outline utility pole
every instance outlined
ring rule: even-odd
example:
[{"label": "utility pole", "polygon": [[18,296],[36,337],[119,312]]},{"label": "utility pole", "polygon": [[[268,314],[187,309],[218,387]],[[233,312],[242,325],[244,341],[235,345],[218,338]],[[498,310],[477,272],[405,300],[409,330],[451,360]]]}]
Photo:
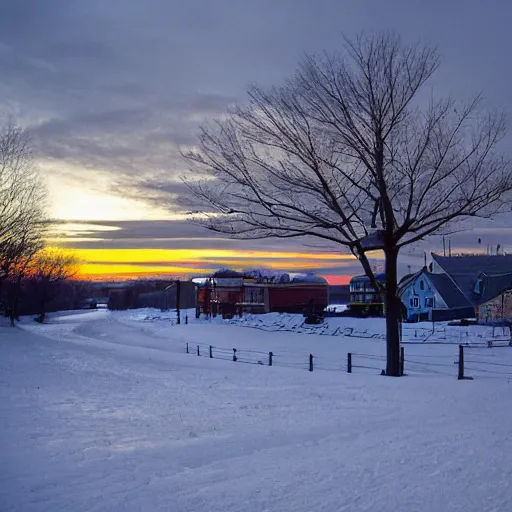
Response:
[{"label": "utility pole", "polygon": [[180,300],[181,288],[181,284],[180,280],[176,280],[176,300],[177,320],[177,324],[181,324],[180,313]]}]

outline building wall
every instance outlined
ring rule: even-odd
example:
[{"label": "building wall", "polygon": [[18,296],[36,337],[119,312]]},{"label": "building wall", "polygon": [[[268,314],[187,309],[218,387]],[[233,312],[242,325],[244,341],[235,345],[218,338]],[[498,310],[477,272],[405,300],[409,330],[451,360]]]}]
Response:
[{"label": "building wall", "polygon": [[263,304],[265,300],[265,287],[247,286],[244,289],[244,297],[243,301],[246,303],[259,303]]},{"label": "building wall", "polygon": [[381,294],[375,291],[369,280],[365,277],[357,276],[350,281],[350,304],[374,304],[383,302],[383,298]]},{"label": "building wall", "polygon": [[432,320],[437,322],[444,321],[463,319],[474,318],[475,314],[475,310],[471,307],[464,307],[466,308],[446,309],[432,309]]},{"label": "building wall", "polygon": [[479,323],[483,323],[501,320],[512,320],[512,289],[499,295],[493,299],[481,305],[477,309],[477,318]]},{"label": "building wall", "polygon": [[319,312],[323,311],[328,304],[328,289],[327,285],[317,285],[319,286],[306,285],[302,286],[298,285],[292,286],[277,286],[268,288],[269,302],[269,311],[276,312],[302,313],[306,310],[313,309]]},{"label": "building wall", "polygon": [[[252,311],[251,304],[258,305],[257,312],[278,312],[301,313],[312,308],[320,313],[328,304],[328,284],[298,284],[294,283],[274,285],[270,284],[250,283],[240,287],[222,288],[218,286],[214,289],[206,287],[199,287],[197,301],[199,312],[209,314],[210,296],[212,301],[212,313],[216,313],[224,305],[238,305],[246,310]],[[213,303],[218,303],[217,310],[213,312]]]},{"label": "building wall", "polygon": [[426,275],[422,272],[415,280],[411,282],[401,295],[401,299],[407,310],[407,319],[411,319],[422,317],[427,317],[425,318],[432,321],[432,309],[447,309],[447,305]]},{"label": "building wall", "polygon": [[[165,290],[143,293],[138,294],[137,298],[136,307],[150,307],[162,309],[175,309],[177,306],[177,287],[174,285]],[[185,281],[180,283],[180,309],[191,309],[196,307],[196,292],[194,283]]]}]

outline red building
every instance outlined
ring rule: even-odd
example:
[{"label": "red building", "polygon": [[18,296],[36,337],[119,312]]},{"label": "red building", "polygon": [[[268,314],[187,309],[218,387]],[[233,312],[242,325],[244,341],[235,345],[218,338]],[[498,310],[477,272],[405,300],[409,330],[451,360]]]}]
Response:
[{"label": "red building", "polygon": [[279,312],[298,313],[321,313],[328,304],[328,284],[326,280],[320,277],[309,274],[267,273],[260,271],[241,273],[229,270],[221,270],[211,276],[194,280],[197,286],[197,314],[215,315],[220,314],[224,317],[230,317],[244,312],[255,313]]}]

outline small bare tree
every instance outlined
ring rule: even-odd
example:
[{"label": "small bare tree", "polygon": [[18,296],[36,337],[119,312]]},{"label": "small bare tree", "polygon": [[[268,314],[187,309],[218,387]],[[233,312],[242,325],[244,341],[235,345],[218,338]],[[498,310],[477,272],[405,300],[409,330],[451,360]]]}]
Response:
[{"label": "small bare tree", "polygon": [[28,260],[36,251],[42,247],[44,234],[47,226],[46,205],[46,187],[32,156],[29,137],[22,128],[9,124],[0,129],[0,280],[7,279],[14,270],[19,268],[20,262]]},{"label": "small bare tree", "polygon": [[27,271],[30,286],[32,293],[36,298],[39,310],[39,316],[37,319],[40,323],[44,322],[46,317],[47,305],[59,295],[62,284],[76,277],[79,271],[79,262],[75,255],[61,249],[53,248],[48,248],[40,251],[33,260]]},{"label": "small bare tree", "polygon": [[[372,37],[361,36],[354,40],[346,40],[342,52],[331,56],[310,56],[302,61],[295,76],[280,87],[266,89],[256,86],[250,87],[248,104],[236,108],[219,121],[201,127],[198,150],[185,155],[196,174],[184,179],[203,206],[199,221],[211,230],[240,238],[291,237],[314,236],[343,246],[359,260],[376,289],[381,289],[386,298],[387,375],[399,376],[399,336],[400,300],[397,294],[397,258],[401,248],[445,229],[460,229],[459,221],[473,217],[488,217],[502,210],[510,198],[512,175],[508,163],[497,154],[497,145],[507,132],[503,113],[483,111],[480,96],[461,106],[450,98],[438,100],[418,95],[439,66],[437,52],[428,46],[404,44],[396,35],[386,34]],[[385,258],[386,283],[383,289],[377,281],[368,260],[368,251],[382,250]]]}]

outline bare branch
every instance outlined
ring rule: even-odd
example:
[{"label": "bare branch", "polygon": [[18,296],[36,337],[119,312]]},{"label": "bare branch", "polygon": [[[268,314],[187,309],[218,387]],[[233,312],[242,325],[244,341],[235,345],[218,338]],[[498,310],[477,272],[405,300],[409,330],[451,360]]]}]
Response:
[{"label": "bare branch", "polygon": [[237,107],[220,120],[201,127],[198,150],[184,156],[193,168],[185,181],[199,203],[197,221],[209,229],[238,238],[292,237],[311,236],[339,244],[358,258],[376,290],[382,288],[371,269],[367,255],[370,250],[382,249],[386,259],[386,298],[389,354],[393,363],[388,369],[396,375],[398,355],[397,255],[402,247],[445,229],[457,229],[466,218],[491,216],[510,207],[512,194],[511,164],[500,156],[497,149],[507,130],[503,113],[484,112],[480,96],[461,106],[451,98],[424,102],[417,95],[439,67],[437,51],[428,45],[407,45],[392,33],[373,37],[360,36],[354,40],[345,39],[342,53],[304,57],[295,75],[282,86],[268,89],[251,86],[247,104]]},{"label": "bare branch", "polygon": [[46,189],[41,176],[32,158],[29,138],[23,130],[12,123],[0,129],[0,280],[8,277],[11,270],[41,247],[45,230],[47,226],[45,210]]}]

